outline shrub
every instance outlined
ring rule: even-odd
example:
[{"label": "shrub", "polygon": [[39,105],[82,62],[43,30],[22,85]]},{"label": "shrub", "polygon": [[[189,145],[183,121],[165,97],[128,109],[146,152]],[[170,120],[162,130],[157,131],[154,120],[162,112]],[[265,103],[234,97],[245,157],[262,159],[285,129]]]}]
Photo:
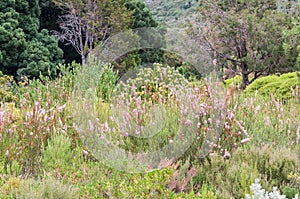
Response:
[{"label": "shrub", "polygon": [[[136,93],[137,96],[141,96],[142,99],[146,99],[150,101],[155,102],[162,97],[168,99],[171,89],[179,85],[186,86],[188,85],[188,81],[175,69],[171,67],[167,66],[168,67],[164,67],[160,64],[154,64],[153,67],[143,68],[139,69],[139,70],[135,77],[134,76],[128,79],[120,88],[123,91],[131,93]],[[132,87],[135,87],[134,91],[133,92]]]},{"label": "shrub", "polygon": [[296,169],[297,154],[288,149],[277,149],[269,145],[267,145],[263,147],[252,146],[250,149],[245,149],[239,148],[234,152],[229,160],[225,160],[218,156],[211,157],[211,164],[205,164],[198,169],[198,173],[193,179],[194,191],[200,190],[199,185],[206,184],[215,187],[216,196],[221,196],[221,198],[244,198],[245,194],[250,192],[249,187],[256,177],[262,179],[262,185],[270,189],[274,186],[278,186],[279,190],[286,186],[289,182],[288,176],[290,172]]},{"label": "shrub", "polygon": [[73,156],[73,154],[71,150],[71,139],[65,135],[61,134],[55,135],[57,134],[53,134],[51,139],[48,141],[48,145],[42,150],[43,158],[43,164],[45,168],[46,168],[68,167],[72,162]]},{"label": "shrub", "polygon": [[235,88],[240,89],[242,84],[242,77],[238,75],[235,76],[235,77],[224,80],[224,83],[227,88],[228,88],[233,85],[234,87]]},{"label": "shrub", "polygon": [[17,101],[17,97],[14,92],[15,88],[13,76],[11,76],[3,75],[1,71],[0,72],[0,103],[11,102],[15,102]]},{"label": "shrub", "polygon": [[262,77],[255,80],[252,84],[248,85],[246,89],[245,90],[246,93],[255,93],[256,91],[257,90],[261,88],[269,83],[275,82],[279,80],[279,76],[275,75],[271,75],[271,76]]},{"label": "shrub", "polygon": [[[286,199],[286,197],[285,195],[281,195],[279,191],[278,191],[276,187],[273,187],[272,192],[268,192],[264,189],[262,189],[262,187],[259,183],[259,179],[255,179],[255,183],[253,183],[250,187],[253,194],[251,196],[248,194],[246,194],[246,199],[263,199],[267,198],[274,199]],[[298,199],[298,195],[297,193],[293,199]]]},{"label": "shrub", "polygon": [[118,79],[118,73],[113,71],[113,67],[109,65],[104,65],[103,70],[102,70],[100,75],[98,84],[97,89],[98,91],[98,95],[101,99],[105,101],[109,101],[111,97],[113,91],[115,87],[116,83]]},{"label": "shrub", "polygon": [[274,98],[283,99],[287,99],[292,97],[292,90],[296,89],[300,84],[299,78],[298,77],[297,72],[292,72],[294,73],[289,73],[283,74],[280,76],[273,75],[260,78],[256,80],[245,89],[245,93],[252,94],[258,91],[258,94],[265,95],[270,95],[271,93],[276,97]]},{"label": "shrub", "polygon": [[288,186],[284,187],[283,192],[283,193],[288,199],[292,199],[294,197],[298,194],[299,194],[299,191],[297,187]]},{"label": "shrub", "polygon": [[42,181],[30,179],[24,180],[17,178],[13,178],[9,179],[7,183],[0,189],[0,198],[8,198],[29,199],[27,198],[36,199],[40,199],[44,198],[49,199],[72,199],[79,198],[78,190],[71,186],[63,183],[51,176],[46,176]]}]

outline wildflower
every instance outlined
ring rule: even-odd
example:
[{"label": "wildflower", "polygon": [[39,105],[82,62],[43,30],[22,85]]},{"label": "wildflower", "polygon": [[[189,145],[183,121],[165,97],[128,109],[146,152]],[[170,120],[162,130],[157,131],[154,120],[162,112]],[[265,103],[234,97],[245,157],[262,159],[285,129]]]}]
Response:
[{"label": "wildflower", "polygon": [[104,129],[105,131],[109,131],[110,129],[108,125],[108,124],[107,120],[104,125]]},{"label": "wildflower", "polygon": [[66,106],[66,104],[63,105],[58,107],[57,108],[58,111],[62,111]]},{"label": "wildflower", "polygon": [[229,110],[228,111],[228,116],[227,116],[229,120],[232,120],[234,118],[234,114]]},{"label": "wildflower", "polygon": [[230,125],[226,122],[224,126],[225,129],[229,130],[230,129]]},{"label": "wildflower", "polygon": [[230,153],[226,150],[223,157],[225,158],[229,158],[230,157]]},{"label": "wildflower", "polygon": [[242,144],[246,143],[250,141],[250,138],[246,138],[242,140],[241,139],[241,144]]},{"label": "wildflower", "polygon": [[197,124],[197,128],[200,129],[201,127],[201,123],[199,121]]},{"label": "wildflower", "polygon": [[5,111],[0,111],[0,121],[3,121],[4,119],[4,117]]},{"label": "wildflower", "polygon": [[133,110],[134,115],[138,116],[138,110],[136,109]]},{"label": "wildflower", "polygon": [[270,118],[269,117],[265,117],[266,126],[270,126],[271,125],[270,122]]},{"label": "wildflower", "polygon": [[185,125],[190,125],[191,123],[191,121],[190,120],[186,120],[185,123]]},{"label": "wildflower", "polygon": [[171,143],[173,143],[175,141],[171,139],[171,140],[168,141]]},{"label": "wildflower", "polygon": [[136,132],[136,135],[140,135],[140,131],[136,130],[135,134]]},{"label": "wildflower", "polygon": [[181,120],[179,119],[177,121],[179,125],[181,122]]},{"label": "wildflower", "polygon": [[210,125],[212,123],[212,119],[210,118],[207,119],[207,120]]},{"label": "wildflower", "polygon": [[142,102],[141,97],[140,95],[136,100],[137,107],[138,106],[140,106]]},{"label": "wildflower", "polygon": [[255,110],[254,112],[256,116],[261,107],[259,106],[261,105],[258,105]]},{"label": "wildflower", "polygon": [[82,150],[82,152],[85,156],[86,155],[89,153],[85,150]]}]

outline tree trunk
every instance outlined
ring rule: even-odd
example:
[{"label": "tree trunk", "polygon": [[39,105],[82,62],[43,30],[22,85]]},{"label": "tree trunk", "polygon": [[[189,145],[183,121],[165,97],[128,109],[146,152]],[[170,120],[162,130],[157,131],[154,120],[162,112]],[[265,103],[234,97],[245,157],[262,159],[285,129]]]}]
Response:
[{"label": "tree trunk", "polygon": [[249,78],[247,73],[243,74],[245,73],[242,73],[242,88],[244,91],[249,84]]},{"label": "tree trunk", "polygon": [[82,62],[82,66],[84,66],[86,63],[86,58],[84,54],[81,55]]},{"label": "tree trunk", "polygon": [[244,91],[249,84],[249,78],[248,74],[249,75],[248,71],[248,67],[246,63],[242,63],[241,67],[242,71],[242,88]]}]

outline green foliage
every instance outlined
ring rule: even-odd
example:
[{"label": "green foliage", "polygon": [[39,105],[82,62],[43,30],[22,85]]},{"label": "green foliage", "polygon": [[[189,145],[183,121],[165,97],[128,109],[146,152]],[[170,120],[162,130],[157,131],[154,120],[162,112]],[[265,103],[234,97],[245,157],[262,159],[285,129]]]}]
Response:
[{"label": "green foliage", "polygon": [[216,195],[222,198],[243,198],[245,194],[250,192],[249,188],[256,177],[262,179],[262,184],[270,190],[274,185],[280,189],[287,185],[289,181],[287,177],[291,171],[295,170],[296,167],[297,155],[286,149],[275,149],[271,146],[267,146],[261,147],[253,146],[249,149],[239,149],[232,154],[232,158],[228,160],[224,160],[217,156],[212,157],[211,164],[206,164],[198,169],[198,174],[193,179],[194,186],[201,184],[207,184],[216,188]]},{"label": "green foliage", "polygon": [[62,50],[58,48],[57,42],[54,37],[50,36],[46,30],[39,31],[39,22],[38,18],[40,13],[40,9],[37,1],[31,1],[21,0],[16,2],[12,1],[1,2],[0,9],[0,36],[1,34],[0,41],[5,45],[1,45],[0,49],[1,59],[0,66],[5,74],[16,75],[26,75],[30,77],[38,77],[40,73],[46,75],[50,75],[49,70],[54,77],[56,64],[60,62],[63,54]]},{"label": "green foliage", "polygon": [[100,79],[97,87],[98,91],[98,95],[101,99],[105,101],[109,101],[118,79],[118,73],[113,71],[113,67],[109,65],[105,65],[103,68],[103,69],[99,78]]},{"label": "green foliage", "polygon": [[153,68],[149,67],[150,68],[141,68],[136,75],[137,76],[126,81],[125,90],[131,92],[132,85],[136,87],[137,96],[141,96],[143,100],[144,99],[149,100],[155,102],[162,96],[167,100],[171,88],[180,85],[188,85],[188,81],[176,70],[169,66],[165,67],[161,64],[153,64]]},{"label": "green foliage", "polygon": [[[247,194],[246,195],[246,199],[258,199],[263,198],[280,199],[286,199],[286,197],[285,195],[281,195],[280,191],[277,190],[277,187],[273,187],[272,191],[270,192],[269,192],[262,188],[262,187],[259,182],[261,181],[259,179],[255,179],[255,182],[250,186],[252,194],[251,195]],[[298,197],[298,195],[293,198],[293,199],[297,199]]]},{"label": "green foliage", "polygon": [[14,92],[14,86],[15,88],[14,81],[14,80],[12,76],[3,75],[1,71],[0,72],[0,104],[6,102],[15,102],[17,101],[17,97]]},{"label": "green foliage", "polygon": [[23,180],[16,178],[10,178],[4,186],[0,190],[3,189],[0,193],[0,198],[13,198],[28,199],[26,198],[39,199],[43,198],[52,199],[72,199],[79,198],[78,190],[69,185],[65,184],[51,176],[47,176],[41,181],[31,179]]},{"label": "green foliage", "polygon": [[228,89],[230,86],[234,86],[234,88],[239,88],[237,89],[241,88],[242,82],[242,77],[238,75],[236,76],[235,77],[224,80],[225,85]]},{"label": "green foliage", "polygon": [[284,31],[283,34],[284,41],[283,46],[285,53],[286,58],[291,62],[292,66],[294,66],[295,69],[299,69],[300,67],[300,41],[299,37],[300,33],[300,20],[299,13],[300,8],[299,5],[295,8],[298,9],[298,12],[296,12],[292,21],[291,28],[287,30]]},{"label": "green foliage", "polygon": [[61,134],[57,134],[59,135],[52,135],[46,146],[43,146],[42,154],[43,156],[43,164],[45,168],[45,169],[52,168],[60,168],[67,167],[72,165],[73,154],[71,150],[72,141],[68,136]]},{"label": "green foliage", "polygon": [[298,191],[297,187],[286,186],[285,188],[284,186],[284,188],[282,192],[283,192],[283,196],[284,195],[289,199],[290,199],[294,198],[297,193],[299,196],[299,189]]},{"label": "green foliage", "polygon": [[199,5],[198,0],[179,0],[171,1],[151,0],[147,0],[145,1],[147,5],[151,10],[151,11],[157,20],[159,22],[164,24],[173,25],[182,19],[183,20],[187,17],[194,13],[196,9],[197,9]]},{"label": "green foliage", "polygon": [[[60,16],[58,22],[60,27],[60,31],[53,31],[54,35],[61,41],[68,45],[72,45],[81,58],[82,65],[85,65],[87,57],[98,45],[104,45],[107,39],[114,34],[118,33],[129,28],[133,22],[132,11],[129,11],[125,6],[125,2],[122,0],[109,1],[109,0],[96,1],[58,0],[52,0],[59,8],[64,10],[64,14]],[[78,34],[79,29],[82,34]]]},{"label": "green foliage", "polygon": [[258,92],[258,94],[265,95],[270,95],[271,93],[277,98],[282,99],[286,99],[292,97],[293,93],[293,89],[294,90],[298,88],[296,87],[300,85],[300,82],[298,76],[296,71],[292,73],[288,73],[280,75],[281,76],[274,75],[263,77],[256,80],[250,85],[246,88],[245,93],[252,93]]},{"label": "green foliage", "polygon": [[[233,1],[228,0],[216,3],[212,0],[200,2],[204,5],[199,8],[199,14],[198,19],[191,24],[194,33],[200,42],[204,42],[214,54],[214,58],[218,66],[222,67],[226,67],[236,71],[240,70],[242,74],[242,88],[245,89],[250,83],[249,74],[254,72],[254,79],[264,74],[270,74],[271,72],[296,70],[291,60],[287,59],[283,56],[285,52],[283,48],[284,39],[282,32],[289,29],[292,23],[293,15],[277,11],[277,1],[273,0],[267,2],[262,0],[245,1],[241,0]],[[203,25],[205,23],[205,29]]]}]

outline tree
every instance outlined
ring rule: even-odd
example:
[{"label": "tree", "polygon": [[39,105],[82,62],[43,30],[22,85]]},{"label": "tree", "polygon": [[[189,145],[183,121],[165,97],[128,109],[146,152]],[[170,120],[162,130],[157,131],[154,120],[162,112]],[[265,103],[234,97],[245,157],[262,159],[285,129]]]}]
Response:
[{"label": "tree", "polygon": [[[139,0],[126,0],[126,1],[125,5],[128,10],[133,11],[134,22],[132,26],[130,27],[133,29],[143,28],[147,28],[151,27],[156,28],[157,31],[153,31],[151,36],[152,37],[147,40],[151,40],[151,44],[153,45],[153,42],[156,41],[156,43],[160,43],[160,45],[155,45],[163,48],[165,44],[164,38],[165,32],[166,32],[164,27],[159,26],[159,25],[155,20],[149,9],[148,9],[143,1]],[[160,63],[164,62],[164,53],[162,50],[158,49],[141,49],[138,53],[142,63],[153,63],[155,62]],[[143,37],[144,32],[136,31],[137,34],[141,37]],[[148,42],[147,44],[141,42],[141,46],[145,46],[150,43]],[[142,40],[142,42],[145,42],[145,40]],[[150,36],[149,34],[146,36]]]},{"label": "tree", "polygon": [[37,0],[9,0],[0,2],[0,70],[9,75],[26,75],[30,77],[38,77],[41,73],[45,75],[51,74],[55,76],[56,68],[56,64],[62,61],[61,60],[63,53],[58,47],[57,42],[54,37],[50,36],[46,30],[39,31],[39,22],[38,18],[40,14],[40,8]]},{"label": "tree", "polygon": [[[251,83],[260,76],[275,71],[291,70],[287,68],[290,64],[284,53],[282,32],[288,28],[291,24],[291,15],[278,10],[276,0],[254,0],[250,1],[242,0],[230,0],[220,1],[207,0],[201,2],[202,6],[199,9],[197,17],[191,24],[192,33],[199,41],[203,42],[205,48],[210,51],[213,58],[219,66],[230,69],[236,73],[241,73],[242,79],[242,88],[244,89]],[[249,81],[249,74],[253,73],[253,78]]]},{"label": "tree", "polygon": [[292,1],[292,5],[290,5],[291,3],[290,1],[286,2],[287,1],[284,1],[287,5],[283,7],[283,10],[288,13],[291,14],[292,18],[292,23],[289,29],[285,30],[283,33],[284,42],[283,45],[284,51],[285,49],[286,56],[290,63],[298,68],[300,68],[300,11],[300,5],[295,3],[296,2]]},{"label": "tree", "polygon": [[132,12],[127,10],[122,0],[100,0],[53,0],[55,4],[64,10],[66,14],[60,16],[59,21],[61,32],[55,31],[54,33],[58,39],[73,46],[80,55],[82,60],[82,64],[85,65],[87,56],[95,46],[100,44],[103,45],[108,38],[114,33],[129,27],[132,21]]},{"label": "tree", "polygon": [[[41,13],[39,19],[40,25],[40,29],[46,29],[50,31],[60,31],[59,23],[58,23],[57,19],[62,15],[66,14],[63,10],[56,6],[52,0],[40,0],[39,3],[41,11]],[[77,64],[81,62],[81,58],[80,56],[72,46],[73,45],[65,45],[63,42],[59,41],[58,44],[59,48],[60,48],[64,51],[63,58],[66,64],[67,63],[71,63],[76,60]]]}]

